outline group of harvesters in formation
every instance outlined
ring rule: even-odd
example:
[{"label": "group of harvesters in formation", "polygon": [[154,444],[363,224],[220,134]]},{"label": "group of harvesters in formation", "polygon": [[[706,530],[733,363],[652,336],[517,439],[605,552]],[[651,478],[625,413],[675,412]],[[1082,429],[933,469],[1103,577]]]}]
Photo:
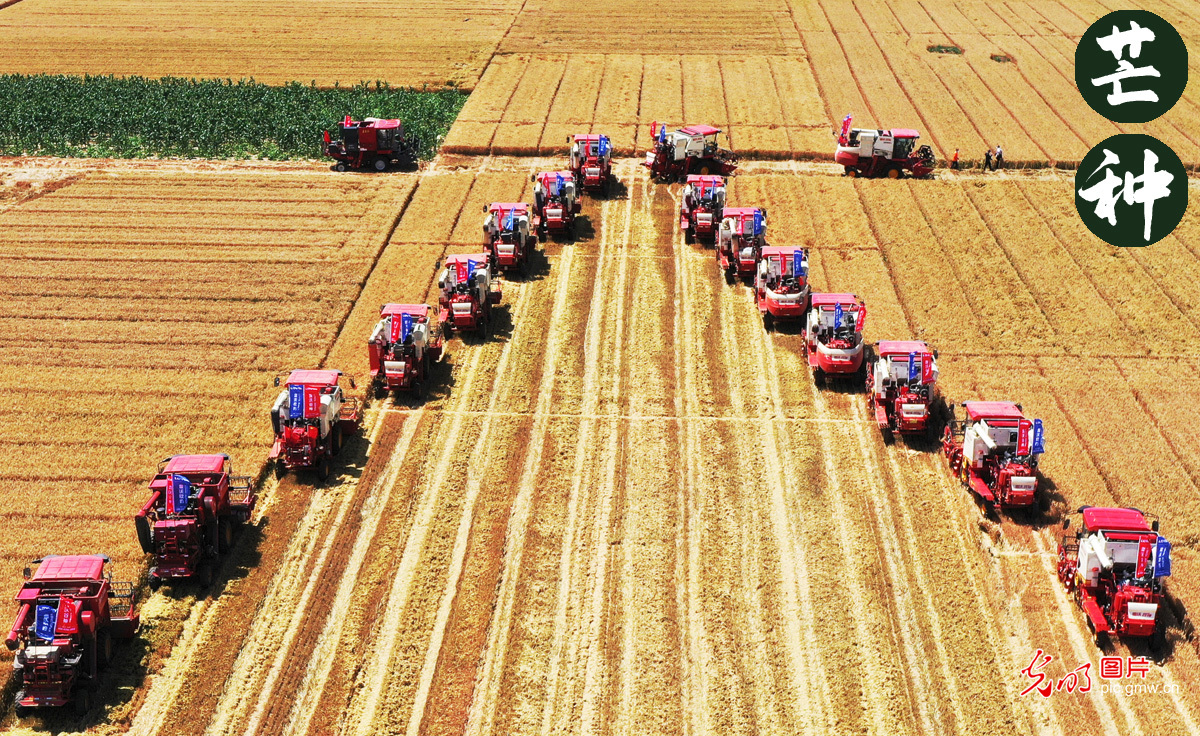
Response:
[{"label": "group of harvesters in formation", "polygon": [[[652,126],[655,144],[643,162],[656,180],[683,180],[679,222],[687,241],[710,241],[727,282],[748,281],[767,330],[792,322],[802,330],[802,351],[818,385],[841,378],[864,380],[869,409],[884,436],[929,434],[945,418],[940,446],[955,476],[991,510],[1045,509],[1047,494],[1039,485],[1038,461],[1044,450],[1042,422],[1026,418],[1020,404],[1006,401],[966,401],[961,419],[937,397],[937,352],[918,340],[884,340],[871,347],[862,340],[868,306],[854,293],[812,293],[805,248],[768,245],[766,208],[725,206],[725,178],[737,169],[737,157],[717,145],[718,128],[696,125],[668,133],[664,127]],[[372,393],[377,399],[398,391],[421,396],[444,349],[448,331],[472,331],[484,336],[502,293],[494,277],[499,270],[526,270],[539,235],[571,235],[582,191],[607,192],[613,183],[610,140],[604,135],[572,135],[569,169],[534,174],[534,203],[495,203],[485,208],[482,252],[448,257],[438,276],[440,294],[437,310],[425,304],[385,304],[367,341]],[[74,703],[79,711],[88,711],[100,669],[113,658],[113,640],[132,638],[140,628],[134,582],[112,582],[105,555],[62,555],[36,560],[16,598],[18,610],[5,642],[14,655],[17,712]],[[251,477],[234,476],[229,455],[174,455],[161,462],[149,484],[149,498],[134,520],[139,545],[151,558],[150,587],[190,581],[208,587],[223,556],[233,548],[236,528],[251,519],[257,498]],[[1170,545],[1136,508],[1084,508],[1079,530],[1059,545],[1058,577],[1079,603],[1094,634],[1151,638],[1152,646],[1161,650],[1165,628],[1160,609],[1170,565]],[[269,456],[277,474],[311,468],[322,481],[330,475],[332,460],[362,425],[361,401],[345,394],[341,370],[292,370],[269,413],[275,437]],[[920,177],[927,154],[914,152],[915,131],[851,131],[846,116],[836,156],[850,175],[895,176],[896,164]],[[341,126],[344,141],[329,147],[340,163],[384,169],[416,141],[404,138],[397,121],[347,120]],[[887,151],[867,156],[851,147],[888,146]]]}]

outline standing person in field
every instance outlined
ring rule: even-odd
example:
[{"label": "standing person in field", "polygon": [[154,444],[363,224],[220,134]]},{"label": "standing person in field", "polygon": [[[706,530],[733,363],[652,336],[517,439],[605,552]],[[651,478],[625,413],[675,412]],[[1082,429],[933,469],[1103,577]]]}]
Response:
[{"label": "standing person in field", "polygon": [[990,147],[985,150],[983,169],[985,171],[991,170],[992,166],[992,151]]},{"label": "standing person in field", "polygon": [[1003,164],[1003,152],[1002,148],[1000,144],[996,145],[995,162],[994,168],[997,169],[1001,168]]},{"label": "standing person in field", "polygon": [[959,170],[959,150],[957,147],[954,151],[951,162],[951,168],[955,170]]}]

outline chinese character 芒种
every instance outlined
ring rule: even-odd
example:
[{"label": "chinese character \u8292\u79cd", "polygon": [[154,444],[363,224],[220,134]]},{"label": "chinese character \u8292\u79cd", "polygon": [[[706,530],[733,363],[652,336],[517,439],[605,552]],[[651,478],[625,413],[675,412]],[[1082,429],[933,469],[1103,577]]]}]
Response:
[{"label": "chinese character \u8292\u79cd", "polygon": [[1140,25],[1135,21],[1131,21],[1131,28],[1126,31],[1121,31],[1114,25],[1110,35],[1096,39],[1097,44],[1104,50],[1112,53],[1118,64],[1118,70],[1111,74],[1091,79],[1093,86],[1112,85],[1112,90],[1107,97],[1108,103],[1113,106],[1136,101],[1155,102],[1159,99],[1157,93],[1152,90],[1142,90],[1124,91],[1122,84],[1124,80],[1139,77],[1161,77],[1159,71],[1152,65],[1136,67],[1123,57],[1125,49],[1128,45],[1130,57],[1135,59],[1140,56],[1143,43],[1150,42],[1156,38],[1153,31]]},{"label": "chinese character \u8292\u79cd", "polygon": [[1096,203],[1095,216],[1106,219],[1112,225],[1117,225],[1116,206],[1119,197],[1127,204],[1143,204],[1144,239],[1150,241],[1154,202],[1170,195],[1169,185],[1175,178],[1174,174],[1156,168],[1159,158],[1152,150],[1144,150],[1143,173],[1135,177],[1131,172],[1125,172],[1123,181],[1109,168],[1121,163],[1119,156],[1107,149],[1103,149],[1104,161],[1089,178],[1103,170],[1105,175],[1103,180],[1089,187],[1079,190],[1080,197],[1087,201]]}]

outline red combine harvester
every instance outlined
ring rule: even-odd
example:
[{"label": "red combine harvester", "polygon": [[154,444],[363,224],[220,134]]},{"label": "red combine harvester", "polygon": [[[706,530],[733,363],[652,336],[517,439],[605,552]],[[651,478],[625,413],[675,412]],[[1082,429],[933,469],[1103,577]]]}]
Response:
[{"label": "red combine harvester", "polygon": [[293,370],[288,378],[285,390],[280,393],[270,413],[276,438],[268,459],[274,461],[277,476],[291,469],[315,468],[319,479],[323,481],[329,477],[331,460],[342,448],[345,437],[358,431],[362,419],[359,400],[346,397],[339,383],[342,373],[338,370]]},{"label": "red combine harvester", "polygon": [[404,135],[402,122],[396,119],[386,120],[371,117],[357,122],[348,115],[339,125],[340,141],[332,141],[329,130],[323,133],[325,155],[338,160],[334,167],[339,171],[369,167],[382,172],[392,163],[405,167],[414,167],[417,162],[419,145],[415,134]]},{"label": "red combine harvester", "polygon": [[698,238],[714,238],[718,225],[718,213],[723,211],[726,193],[724,180],[721,176],[709,175],[689,175],[681,192],[679,228],[685,232],[685,241],[689,243]]},{"label": "red combine harvester", "polygon": [[25,569],[25,583],[16,597],[18,612],[6,640],[7,649],[15,651],[13,666],[17,689],[15,700],[17,715],[21,718],[34,708],[62,706],[74,701],[78,713],[86,713],[91,708],[91,690],[97,686],[99,672],[112,658],[113,640],[134,638],[139,628],[140,615],[134,610],[136,599],[133,582],[112,582],[105,568],[110,559],[103,555],[48,556],[33,562],[38,565],[36,572]]},{"label": "red combine harvester", "polygon": [[665,126],[657,127],[657,123],[652,123],[651,136],[655,138],[654,149],[647,153],[642,165],[650,169],[652,178],[674,181],[693,174],[729,176],[736,170],[738,159],[730,150],[718,148],[717,137],[722,130],[708,125],[691,125],[671,133],[667,132]]},{"label": "red combine harvester", "polygon": [[1042,420],[1027,420],[1019,404],[1003,401],[967,401],[962,404],[967,418],[961,421],[957,419],[954,405],[950,405],[951,417],[943,435],[942,448],[953,472],[967,488],[981,499],[987,508],[1033,508],[1038,490],[1037,468],[1040,455],[1044,452]]},{"label": "red combine harvester", "polygon": [[893,434],[918,434],[927,432],[930,426],[930,411],[936,398],[936,384],[938,373],[936,362],[937,353],[921,341],[880,341],[870,364],[866,387],[869,408],[886,440],[890,441]]},{"label": "red combine harvester", "polygon": [[578,134],[567,137],[570,144],[570,168],[576,180],[582,188],[589,191],[607,193],[612,180],[611,161],[612,147],[608,136],[593,134]]},{"label": "red combine harvester", "polygon": [[732,284],[739,277],[753,276],[758,261],[760,249],[766,244],[767,214],[765,208],[749,207],[734,208],[726,207],[722,211],[722,219],[718,229],[716,241],[716,257],[719,265],[726,275],[726,282]]},{"label": "red combine harvester", "polygon": [[918,178],[928,178],[932,173],[936,164],[932,149],[927,144],[916,148],[916,144],[920,137],[917,131],[910,129],[875,130],[850,128],[852,116],[848,115],[844,119],[835,154],[835,163],[843,165],[846,176],[880,177],[899,178],[905,171]]},{"label": "red combine harvester", "polygon": [[577,195],[574,173],[570,171],[544,172],[533,175],[530,180],[535,183],[534,226],[541,234],[562,234],[569,238],[573,237],[575,217],[581,210],[581,202]]},{"label": "red combine harvester", "polygon": [[429,379],[430,363],[441,360],[443,348],[443,338],[433,325],[433,309],[427,305],[387,304],[381,308],[380,318],[368,341],[370,371],[375,398],[381,398],[389,391],[409,391],[420,396]]},{"label": "red combine harvester", "polygon": [[772,330],[776,322],[801,320],[809,308],[810,288],[808,281],[808,260],[805,251],[796,247],[768,246],[761,249],[755,281],[755,295],[758,308],[763,317],[765,330]]},{"label": "red combine harvester", "polygon": [[803,351],[816,380],[819,384],[827,374],[838,375],[856,374],[862,369],[864,362],[863,330],[866,316],[866,305],[856,295],[847,293],[814,293],[811,297],[811,303],[804,336]]},{"label": "red combine harvester", "polygon": [[196,579],[203,587],[211,584],[217,558],[232,549],[234,526],[249,520],[257,499],[249,476],[232,476],[230,456],[226,454],[175,455],[161,462],[149,486],[152,496],[134,518],[138,539],[143,552],[154,555],[149,581],[152,590],[166,581]]},{"label": "red combine harvester", "polygon": [[[1166,624],[1159,612],[1164,598],[1164,578],[1171,575],[1170,542],[1158,534],[1158,521],[1148,525],[1142,512],[1133,508],[1081,507],[1082,527],[1072,538],[1064,534],[1059,549],[1058,576],[1068,592],[1073,593],[1084,612],[1089,626],[1100,645],[1106,635],[1149,637],[1152,650],[1158,653],[1164,649]],[[1063,529],[1069,528],[1070,517],[1063,521]]]},{"label": "red combine harvester", "polygon": [[500,304],[502,297],[501,289],[493,287],[487,253],[469,255],[453,255],[448,257],[438,281],[441,290],[439,320],[444,329],[476,331],[482,336],[486,336],[492,308]]},{"label": "red combine harvester", "polygon": [[[537,236],[530,233],[531,228],[529,206],[524,203],[493,203],[483,208],[486,215],[483,225],[484,245],[488,252],[484,257],[493,269],[527,269],[531,252],[535,246]],[[536,215],[534,221],[534,229],[538,228]]]}]

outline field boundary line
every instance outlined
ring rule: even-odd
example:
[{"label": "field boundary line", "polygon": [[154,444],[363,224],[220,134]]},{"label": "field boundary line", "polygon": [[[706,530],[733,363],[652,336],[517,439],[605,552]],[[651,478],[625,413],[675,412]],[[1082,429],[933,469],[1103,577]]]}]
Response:
[{"label": "field boundary line", "polygon": [[[511,632],[511,628],[532,505],[532,498],[549,430],[549,420],[554,416],[550,411],[534,411],[535,422],[532,433],[536,439],[529,445],[506,533],[496,602],[487,629],[488,634],[481,656],[464,733],[470,736],[485,736],[493,733]],[[561,349],[573,261],[574,245],[568,245],[558,263],[563,277],[556,292],[550,324],[546,358],[538,391],[537,406],[548,409],[552,403],[558,354]]]},{"label": "field boundary line", "polygon": [[[367,553],[367,548],[374,539],[378,526],[398,479],[399,472],[407,458],[413,438],[424,417],[424,407],[405,418],[401,437],[396,447],[392,449],[387,465],[378,482],[368,491],[363,528],[359,531],[321,634],[310,660],[284,727],[285,733],[307,733],[317,706],[315,702],[308,702],[322,694],[333,664],[333,657],[343,633],[341,624]],[[260,694],[260,711],[261,704],[270,698],[270,693]],[[247,732],[255,731],[256,724],[253,720],[247,728]],[[381,488],[383,493],[376,495],[376,490]]]}]

